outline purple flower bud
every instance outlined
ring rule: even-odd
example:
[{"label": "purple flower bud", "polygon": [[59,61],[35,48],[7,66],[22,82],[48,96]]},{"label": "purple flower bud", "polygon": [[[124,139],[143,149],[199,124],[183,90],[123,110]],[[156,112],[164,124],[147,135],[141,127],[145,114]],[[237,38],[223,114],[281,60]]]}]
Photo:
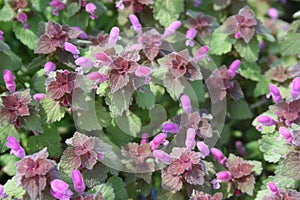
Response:
[{"label": "purple flower bud", "polygon": [[24,29],[28,29],[30,27],[28,23],[27,22],[28,18],[26,14],[24,13],[19,13],[18,17],[18,21],[22,23]]},{"label": "purple flower bud", "polygon": [[268,9],[268,14],[270,18],[274,20],[277,19],[278,19],[279,15],[278,10],[276,8],[272,7]]},{"label": "purple flower bud", "polygon": [[181,22],[179,21],[175,21],[171,23],[166,29],[163,35],[163,38],[167,38],[175,34],[176,30],[181,26]]},{"label": "purple flower bud", "polygon": [[39,102],[40,101],[44,98],[45,98],[45,94],[42,93],[38,93],[34,95],[33,98],[34,100]]},{"label": "purple flower bud", "polygon": [[3,40],[4,39],[3,35],[4,33],[1,29],[0,32],[0,40]]},{"label": "purple flower bud", "polygon": [[162,130],[163,132],[167,132],[175,134],[179,132],[179,128],[177,124],[173,123],[165,123],[163,126]]},{"label": "purple flower bud", "polygon": [[296,100],[298,97],[300,93],[300,78],[298,77],[297,77],[293,79],[291,86],[291,95],[293,100]]},{"label": "purple flower bud", "polygon": [[115,45],[117,42],[119,37],[119,33],[120,31],[118,27],[113,27],[110,32],[109,41],[109,46],[111,46],[111,47]]},{"label": "purple flower bud", "polygon": [[103,65],[104,64],[106,66],[107,66],[111,65],[112,61],[105,53],[99,52],[94,55],[94,56],[96,59],[101,61]]},{"label": "purple flower bud", "polygon": [[191,128],[190,127],[187,131],[186,141],[185,144],[187,149],[193,149],[195,142],[196,133],[195,129]]},{"label": "purple flower bud", "polygon": [[2,186],[0,183],[0,198],[6,199],[8,197],[4,190],[3,184]]},{"label": "purple flower bud", "polygon": [[220,188],[220,184],[218,180],[214,179],[211,181],[209,182],[214,186],[212,187],[216,190]]},{"label": "purple flower bud", "polygon": [[241,33],[240,32],[236,32],[234,35],[235,38],[237,39],[241,38]]},{"label": "purple flower bud", "polygon": [[199,49],[195,54],[193,59],[195,63],[196,62],[197,62],[201,60],[205,57],[206,57],[208,61],[210,60],[208,55],[209,47],[210,46],[204,46],[200,48]]},{"label": "purple flower bud", "polygon": [[278,196],[279,196],[280,192],[276,184],[272,182],[269,182],[268,185],[269,190],[271,191],[273,195]]},{"label": "purple flower bud", "polygon": [[7,90],[11,92],[12,93],[14,93],[16,90],[16,85],[14,79],[15,81],[15,75],[14,77],[10,70],[6,69],[5,68],[3,75],[4,80],[6,85]]},{"label": "purple flower bud", "polygon": [[11,149],[10,154],[14,154],[16,157],[23,158],[25,157],[25,150],[23,148],[16,139],[12,136],[8,136],[7,139],[6,146]]},{"label": "purple flower bud", "polygon": [[197,33],[196,29],[192,28],[188,29],[188,31],[186,33],[186,38],[190,40],[194,39],[195,38]]},{"label": "purple flower bud", "polygon": [[292,143],[293,137],[290,131],[286,128],[282,126],[279,128],[279,130],[280,136],[284,138],[287,143]]},{"label": "purple flower bud", "polygon": [[227,159],[219,149],[213,148],[212,147],[211,152],[215,160],[219,162],[221,165],[225,166],[225,164],[227,161]]},{"label": "purple flower bud", "polygon": [[264,49],[266,44],[264,41],[263,41],[259,43],[259,46],[260,50]]},{"label": "purple flower bud", "polygon": [[267,94],[267,98],[271,98],[269,97],[272,96],[274,102],[277,103],[281,102],[282,98],[282,97],[278,88],[278,87],[273,84],[270,84],[269,88],[270,92],[271,93]]},{"label": "purple flower bud", "polygon": [[54,8],[54,9],[52,13],[54,14],[52,15],[58,16],[58,11],[65,9],[66,5],[62,2],[59,0],[53,0],[48,4]]},{"label": "purple flower bud", "polygon": [[207,157],[210,153],[210,151],[208,147],[203,141],[199,141],[198,143],[197,141],[197,147],[201,154],[201,158],[203,158],[203,159]]},{"label": "purple flower bud", "polygon": [[85,185],[83,179],[83,178],[79,170],[73,170],[72,173],[72,177],[74,185],[74,187],[75,191],[79,194],[82,194],[83,193],[85,189]]},{"label": "purple flower bud", "polygon": [[78,56],[80,53],[80,52],[76,46],[71,43],[67,42],[65,42],[64,45],[64,49],[69,52],[73,54],[74,58],[78,58]]},{"label": "purple flower bud", "polygon": [[180,98],[181,106],[184,111],[184,112],[189,113],[193,112],[192,111],[192,108],[191,101],[189,97],[190,96],[184,95],[183,94]]},{"label": "purple flower bud", "polygon": [[257,121],[261,124],[265,126],[272,126],[276,124],[276,123],[271,117],[263,115],[261,115],[257,117]]},{"label": "purple flower bud", "polygon": [[139,77],[146,77],[150,75],[152,71],[151,68],[142,66],[139,66],[135,72],[135,75]]},{"label": "purple flower bud", "polygon": [[95,5],[96,4],[91,3],[87,3],[89,4],[86,4],[85,8],[86,12],[90,14],[90,18],[93,20],[97,18],[97,15],[96,17],[95,12],[97,8]]},{"label": "purple flower bud", "polygon": [[145,144],[149,142],[148,141],[149,135],[147,133],[143,133],[145,134],[142,134],[141,140],[141,144]]},{"label": "purple flower bud", "polygon": [[108,77],[106,75],[99,72],[91,72],[91,73],[87,75],[89,79],[96,82],[97,83],[102,83],[106,81],[107,79],[108,81]]},{"label": "purple flower bud", "polygon": [[157,135],[156,135],[150,143],[150,146],[152,150],[158,149],[160,145],[161,144],[166,141],[166,139],[167,135],[165,133],[161,133]]},{"label": "purple flower bud", "polygon": [[222,182],[228,182],[232,179],[231,175],[229,171],[222,171],[220,173],[219,171],[216,175],[217,177],[217,181],[218,180]]},{"label": "purple flower bud", "polygon": [[51,180],[50,185],[51,187],[50,192],[53,197],[60,200],[69,200],[72,195],[73,195],[72,191],[68,189],[69,187],[69,185],[63,181],[58,179],[56,179],[52,181]]},{"label": "purple flower bud", "polygon": [[236,72],[240,66],[241,63],[239,59],[236,59],[238,60],[233,61],[228,70],[228,72],[230,75],[230,79],[233,79],[235,77],[236,73]]},{"label": "purple flower bud", "polygon": [[44,69],[46,73],[46,75],[50,75],[48,74],[56,69],[56,67],[55,63],[51,62],[47,62],[44,66]]},{"label": "purple flower bud", "polygon": [[82,31],[82,32],[78,37],[78,38],[83,39],[88,39],[88,35],[83,31],[80,29],[80,27],[75,26],[71,28],[73,28],[73,30],[75,30]]},{"label": "purple flower bud", "polygon": [[131,28],[134,30],[140,35],[142,34],[142,27],[137,17],[135,16],[137,15],[131,14],[129,15],[129,19],[132,25]]},{"label": "purple flower bud", "polygon": [[196,8],[200,6],[202,2],[202,0],[194,0],[194,7],[196,7]]},{"label": "purple flower bud", "polygon": [[94,63],[89,59],[85,57],[80,57],[75,60],[75,64],[87,69],[89,69],[94,66]]},{"label": "purple flower bud", "polygon": [[247,153],[244,146],[243,147],[243,143],[240,141],[236,141],[235,144],[235,146],[239,154],[244,157],[247,156]]},{"label": "purple flower bud", "polygon": [[164,163],[166,164],[170,164],[172,159],[170,155],[165,152],[161,150],[154,150],[153,153],[153,157],[154,157],[156,162],[158,163],[159,160]]}]

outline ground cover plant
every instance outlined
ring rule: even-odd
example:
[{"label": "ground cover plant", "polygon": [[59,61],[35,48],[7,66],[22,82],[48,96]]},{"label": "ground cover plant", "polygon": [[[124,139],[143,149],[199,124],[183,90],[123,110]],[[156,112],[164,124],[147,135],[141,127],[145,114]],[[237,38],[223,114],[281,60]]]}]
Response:
[{"label": "ground cover plant", "polygon": [[300,191],[300,4],[298,0],[281,1],[259,0],[99,0],[0,0],[0,199],[13,200],[53,200],[122,200],[126,199],[177,200],[220,200],[224,199],[263,200],[300,200]]}]

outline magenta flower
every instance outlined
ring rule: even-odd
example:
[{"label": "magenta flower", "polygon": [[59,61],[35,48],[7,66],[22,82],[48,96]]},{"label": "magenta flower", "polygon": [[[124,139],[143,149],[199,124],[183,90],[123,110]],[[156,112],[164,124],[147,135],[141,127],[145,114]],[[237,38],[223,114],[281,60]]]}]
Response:
[{"label": "magenta flower", "polygon": [[212,147],[211,152],[212,154],[214,159],[220,163],[221,165],[225,166],[225,165],[227,161],[227,159],[224,155],[219,149],[213,148]]},{"label": "magenta flower", "polygon": [[293,137],[290,131],[286,128],[282,126],[279,128],[279,132],[280,134],[279,139],[281,139],[283,137],[287,143],[292,143]]},{"label": "magenta flower", "polygon": [[261,115],[257,117],[257,121],[261,124],[265,126],[272,126],[276,124],[276,123],[271,117],[263,115]]},{"label": "magenta flower", "polygon": [[141,77],[148,77],[151,73],[152,72],[151,68],[143,66],[140,66],[136,69],[135,74],[136,76]]},{"label": "magenta flower", "polygon": [[222,172],[218,172],[216,175],[217,177],[217,181],[224,182],[228,182],[232,179],[231,175],[229,171],[220,171]]},{"label": "magenta flower", "polygon": [[198,141],[197,143],[197,147],[201,154],[201,158],[203,158],[203,159],[207,157],[210,153],[210,151],[207,145],[202,141]]},{"label": "magenta flower", "polygon": [[89,4],[86,4],[85,8],[86,12],[90,14],[90,18],[93,20],[94,20],[98,17],[95,15],[95,12],[97,8],[95,5],[96,4],[91,3],[87,3]]},{"label": "magenta flower", "polygon": [[34,95],[33,98],[34,100],[39,102],[40,101],[44,98],[45,98],[46,95],[42,93],[38,93]]},{"label": "magenta flower", "polygon": [[44,66],[44,68],[46,75],[50,75],[48,74],[56,69],[56,67],[55,63],[51,62],[47,62]]},{"label": "magenta flower", "polygon": [[176,31],[179,27],[180,29],[181,23],[180,21],[175,21],[171,23],[166,29],[163,35],[163,37],[164,39],[169,37],[175,34]]},{"label": "magenta flower", "polygon": [[159,160],[164,163],[166,164],[170,164],[172,160],[171,156],[165,152],[161,150],[154,150],[153,152],[153,156],[155,159],[155,160],[157,164]]},{"label": "magenta flower", "polygon": [[108,77],[106,75],[99,72],[91,72],[91,73],[87,75],[90,80],[93,81],[94,81],[94,88],[97,88],[97,84],[102,83],[108,80]]},{"label": "magenta flower", "polygon": [[18,21],[22,23],[24,29],[29,29],[30,27],[31,26],[27,23],[28,17],[26,14],[27,13],[19,13],[18,16]]},{"label": "magenta flower", "polygon": [[276,104],[280,102],[281,102],[282,98],[282,97],[278,88],[278,87],[273,84],[269,84],[271,85],[269,87],[270,93],[265,96],[268,98],[270,98],[272,95],[273,100]]},{"label": "magenta flower", "polygon": [[84,192],[85,188],[85,186],[83,178],[79,170],[73,170],[72,173],[72,177],[74,185],[74,188],[77,193],[78,191],[78,194],[82,194]]},{"label": "magenta flower", "polygon": [[14,77],[10,70],[6,69],[5,68],[3,75],[4,81],[6,85],[6,87],[9,92],[14,93],[16,90],[16,85],[14,79],[15,81],[15,75]]},{"label": "magenta flower", "polygon": [[168,144],[168,141],[166,139],[167,135],[165,133],[161,133],[157,135],[156,135],[150,143],[151,150],[155,150],[158,149],[161,144],[165,144],[164,145]]},{"label": "magenta flower", "polygon": [[298,77],[297,77],[293,79],[291,86],[291,95],[293,100],[296,100],[298,97],[300,93],[300,78]]},{"label": "magenta flower", "polygon": [[191,113],[192,112],[192,108],[191,101],[189,97],[190,96],[184,95],[183,94],[180,98],[181,106],[184,112],[189,113]]},{"label": "magenta flower", "polygon": [[129,19],[132,25],[131,28],[135,31],[140,35],[142,34],[142,27],[137,17],[135,16],[137,15],[131,14],[129,15]]},{"label": "magenta flower", "polygon": [[8,197],[4,190],[3,184],[2,186],[0,183],[0,198],[6,199]]},{"label": "magenta flower", "polygon": [[65,9],[66,5],[62,2],[59,0],[53,0],[48,4],[54,8],[53,12],[52,10],[53,15],[58,16],[58,11]]},{"label": "magenta flower", "polygon": [[192,149],[193,149],[195,142],[196,133],[195,129],[191,128],[190,127],[187,131],[186,141],[185,142],[186,148],[191,150]]},{"label": "magenta flower", "polygon": [[75,60],[75,64],[80,66],[81,67],[86,68],[84,69],[89,69],[93,67],[94,65],[94,63],[89,59],[85,57],[80,57]]},{"label": "magenta flower", "polygon": [[229,76],[230,74],[230,79],[233,79],[236,74],[236,72],[240,66],[241,63],[239,59],[238,59],[234,61],[233,61],[228,70]]},{"label": "magenta flower", "polygon": [[0,41],[4,39],[3,35],[4,33],[1,29],[0,31]]},{"label": "magenta flower", "polygon": [[10,154],[14,154],[16,157],[20,158],[24,158],[25,156],[25,150],[23,148],[16,139],[12,136],[8,136],[7,139],[6,146],[11,149]]},{"label": "magenta flower", "polygon": [[117,8],[121,10],[123,10],[125,7],[124,3],[123,5],[123,0],[118,0],[120,1],[116,1],[116,8]]},{"label": "magenta flower", "polygon": [[273,195],[278,196],[279,196],[280,192],[276,184],[272,182],[269,182],[268,185],[269,190],[271,191]]},{"label": "magenta flower", "polygon": [[110,32],[109,38],[109,42],[108,43],[110,47],[114,46],[117,42],[119,38],[119,35],[120,31],[118,27],[113,27]]},{"label": "magenta flower", "polygon": [[167,132],[175,134],[179,132],[179,126],[177,124],[173,123],[165,123],[163,126],[162,130],[163,132]]},{"label": "magenta flower", "polygon": [[144,133],[143,135],[142,133],[141,142],[140,144],[144,144],[148,143],[149,135],[146,133]]},{"label": "magenta flower", "polygon": [[104,53],[100,52],[96,53],[94,56],[97,60],[101,61],[103,65],[108,66],[110,66],[111,65],[113,61],[112,60],[109,56]]},{"label": "magenta flower", "polygon": [[51,180],[50,185],[51,187],[50,192],[53,197],[60,200],[70,200],[70,198],[73,194],[71,190],[67,189],[69,188],[69,185],[63,181],[58,179],[56,179],[52,181]]},{"label": "magenta flower", "polygon": [[240,155],[244,157],[247,156],[247,153],[244,146],[243,147],[243,143],[240,141],[236,141],[235,144],[236,149]]},{"label": "magenta flower", "polygon": [[71,43],[67,42],[65,42],[64,45],[64,49],[69,52],[73,54],[74,58],[77,59],[79,54],[80,54],[80,52],[76,46]]},{"label": "magenta flower", "polygon": [[187,46],[193,47],[194,46],[194,42],[193,40],[196,36],[197,32],[196,29],[192,28],[191,28],[186,32],[186,40],[187,38],[185,45],[186,43],[186,47]]},{"label": "magenta flower", "polygon": [[80,29],[80,27],[75,26],[71,28],[74,28],[72,29],[78,31],[82,31],[82,32],[78,37],[78,38],[83,39],[84,39],[84,40],[89,38],[87,34],[83,31]]},{"label": "magenta flower", "polygon": [[200,48],[199,49],[195,54],[193,59],[196,63],[197,62],[201,60],[205,57],[209,62],[210,59],[208,55],[209,47],[210,46],[204,46]]},{"label": "magenta flower", "polygon": [[196,8],[200,6],[202,2],[202,0],[194,0],[194,7],[196,7]]},{"label": "magenta flower", "polygon": [[235,38],[237,39],[241,38],[241,33],[240,32],[236,32],[234,35]]},{"label": "magenta flower", "polygon": [[279,15],[278,10],[276,8],[272,7],[268,9],[268,14],[270,18],[274,20],[278,19]]}]

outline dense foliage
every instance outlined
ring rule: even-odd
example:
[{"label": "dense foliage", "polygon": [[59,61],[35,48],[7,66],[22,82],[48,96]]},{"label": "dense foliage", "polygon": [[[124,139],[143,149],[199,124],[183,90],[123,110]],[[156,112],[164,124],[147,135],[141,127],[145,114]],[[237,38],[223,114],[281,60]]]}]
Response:
[{"label": "dense foliage", "polygon": [[296,0],[284,1],[252,0],[45,0],[0,0],[0,178],[0,199],[116,200],[131,199],[163,199],[220,200],[225,199],[300,200],[300,163],[300,20],[300,2]]}]

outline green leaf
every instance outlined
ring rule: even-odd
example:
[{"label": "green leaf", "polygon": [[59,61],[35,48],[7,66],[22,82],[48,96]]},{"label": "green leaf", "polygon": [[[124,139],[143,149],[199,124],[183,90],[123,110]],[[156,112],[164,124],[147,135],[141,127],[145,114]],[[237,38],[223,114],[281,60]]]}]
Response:
[{"label": "green leaf", "polygon": [[[198,103],[200,102],[204,102],[205,100],[205,92],[204,85],[202,80],[197,80],[189,82],[192,87],[192,91],[188,90],[187,92],[185,89],[184,93],[191,97],[192,96],[194,96],[194,92],[196,94]],[[189,94],[190,91],[193,94]]]},{"label": "green leaf", "polygon": [[184,87],[180,80],[172,77],[168,77],[163,80],[164,85],[170,95],[173,99],[178,99],[181,94],[183,93],[184,89]]},{"label": "green leaf", "polygon": [[111,123],[111,119],[112,121],[110,113],[107,111],[106,107],[104,107],[100,101],[96,101],[95,105],[97,118],[98,118],[98,121],[101,127],[108,127]]},{"label": "green leaf", "polygon": [[154,94],[150,91],[149,92],[145,91],[147,92],[137,92],[136,95],[136,102],[140,108],[144,109],[148,109],[148,110],[152,108],[154,106],[156,98],[155,98]]},{"label": "green leaf", "polygon": [[67,17],[69,18],[76,14],[80,9],[80,7],[78,3],[74,2],[70,3],[69,3],[67,7]]},{"label": "green leaf", "polygon": [[179,192],[174,193],[172,192],[161,189],[159,189],[157,193],[157,200],[180,200],[185,199],[183,195]]},{"label": "green leaf", "polygon": [[117,146],[120,146],[128,143],[133,140],[133,137],[129,135],[119,128],[116,124],[111,124],[113,125],[106,128],[108,129],[106,129],[108,133],[107,136],[112,143]]},{"label": "green leaf", "polygon": [[247,102],[244,100],[239,100],[237,101],[233,101],[229,102],[228,109],[229,115],[230,113],[230,118],[235,119],[248,119],[252,117],[252,113]]},{"label": "green leaf", "polygon": [[0,164],[2,167],[2,171],[6,173],[6,174],[10,176],[14,176],[16,172],[16,168],[15,163],[20,159],[16,157],[16,156],[8,154],[5,154],[0,156]]},{"label": "green leaf", "polygon": [[13,177],[12,179],[8,180],[4,186],[4,190],[5,192],[8,196],[9,197],[5,199],[7,200],[22,199],[23,195],[25,194],[25,190],[21,187],[17,187],[16,182]]},{"label": "green leaf", "polygon": [[300,33],[289,33],[287,36],[286,40],[283,42],[282,43],[281,47],[281,51],[283,55],[295,55],[300,53]]},{"label": "green leaf", "polygon": [[292,151],[290,152],[289,152],[283,162],[283,164],[281,172],[282,175],[287,177],[292,178],[297,181],[299,181],[300,179],[300,152],[298,151]]},{"label": "green leaf", "polygon": [[15,22],[13,25],[13,30],[17,39],[18,39],[25,45],[29,48],[29,49],[34,50],[36,46],[38,37],[37,36],[30,27],[29,29],[24,29],[22,24],[19,22]]},{"label": "green leaf", "polygon": [[4,124],[0,124],[0,153],[2,153],[8,149],[5,144],[8,136],[10,135],[14,137],[18,140],[19,140],[20,136],[19,138],[19,134],[18,132],[14,126],[14,125],[3,123]]},{"label": "green leaf", "polygon": [[224,9],[228,6],[230,5],[231,1],[232,0],[213,0],[214,4],[213,2],[213,8],[215,11],[219,11]]},{"label": "green leaf", "polygon": [[14,17],[14,12],[12,8],[10,7],[9,3],[5,2],[4,6],[0,9],[0,21],[2,21],[6,22],[10,20]]},{"label": "green leaf", "polygon": [[255,63],[251,63],[246,61],[242,61],[240,66],[239,68],[241,76],[245,77],[244,78],[259,82],[260,81],[263,79],[261,74],[261,70],[260,66],[259,66]]},{"label": "green leaf", "polygon": [[269,91],[270,80],[266,79],[267,78],[262,77],[258,83],[257,83],[255,88],[254,91],[254,97],[256,97],[267,94]]},{"label": "green leaf", "polygon": [[261,140],[259,140],[260,148],[261,151],[264,152],[264,159],[269,162],[275,163],[279,162],[281,158],[285,157],[285,156],[291,148],[291,145],[288,144],[282,139],[278,141],[277,139],[279,135],[278,132],[274,134],[269,134],[263,135]]},{"label": "green leaf", "polygon": [[31,0],[31,3],[34,8],[38,11],[40,12],[44,12],[46,8],[47,7],[49,6],[49,2],[48,1],[40,0]]},{"label": "green leaf", "polygon": [[90,190],[87,192],[90,194],[94,194],[98,193],[98,192],[102,194],[102,198],[105,200],[114,200],[115,198],[114,190],[112,186],[110,185],[112,184],[102,184],[98,185],[94,187]]},{"label": "green leaf", "polygon": [[121,130],[130,135],[134,137],[136,137],[138,132],[140,131],[142,124],[142,123],[139,117],[131,112],[130,111],[124,112],[122,116],[114,118],[117,125],[118,125]]},{"label": "green leaf", "polygon": [[128,110],[130,103],[131,105],[132,93],[127,91],[125,90],[127,89],[122,89],[117,91],[112,94],[111,93],[111,98],[109,104],[110,111],[112,112],[113,116],[121,116],[124,111]]},{"label": "green leaf", "polygon": [[245,60],[250,62],[254,62],[258,60],[259,46],[258,40],[257,40],[255,36],[254,39],[253,37],[249,43],[246,43],[242,40],[238,40],[234,46],[235,46],[235,48],[239,53],[241,57],[245,59]]},{"label": "green leaf", "polygon": [[76,26],[80,27],[83,30],[85,30],[88,25],[89,18],[89,14],[85,12],[80,12],[75,15],[69,18],[63,18],[63,23],[71,27]]},{"label": "green leaf", "polygon": [[260,161],[252,160],[247,160],[248,163],[252,165],[254,165],[254,167],[252,171],[254,172],[256,176],[260,175],[261,174],[263,169],[262,164]]},{"label": "green leaf", "polygon": [[64,117],[65,113],[65,111],[64,107],[60,106],[59,102],[57,102],[49,98],[50,97],[45,97],[45,98],[41,100],[41,106],[43,110],[43,115],[45,115],[46,121],[48,123],[52,123],[60,120]]},{"label": "green leaf", "polygon": [[172,23],[172,22],[177,20],[179,17],[180,13],[184,11],[184,1],[182,0],[156,0],[155,2],[154,0],[154,5],[153,10],[154,14],[154,18],[160,22],[160,24],[166,27]]},{"label": "green leaf", "polygon": [[46,147],[49,153],[50,157],[60,158],[62,151],[61,141],[61,137],[59,133],[56,128],[57,127],[49,128],[46,127],[44,133],[41,134],[37,136],[34,135],[29,137],[27,143],[27,150],[28,154],[32,154],[41,150]]},{"label": "green leaf", "polygon": [[91,188],[102,183],[104,183],[107,177],[107,174],[109,171],[107,167],[101,163],[97,163],[93,168],[93,170],[85,170],[82,175],[85,183],[87,187]]},{"label": "green leaf", "polygon": [[118,191],[115,194],[115,199],[118,200],[128,199],[128,193],[127,195],[126,185],[123,181],[122,178],[115,176],[110,177],[107,181],[107,183],[111,183],[114,189],[114,191]]},{"label": "green leaf", "polygon": [[232,45],[233,39],[229,38],[228,35],[228,34],[221,33],[217,28],[213,33],[212,36],[210,43],[210,47],[209,54],[217,55],[221,55],[230,52],[232,48]]},{"label": "green leaf", "polygon": [[30,114],[30,116],[26,116],[22,118],[23,124],[23,128],[30,131],[35,131],[41,133],[43,132],[43,129],[40,116],[39,115],[36,111],[31,111]]},{"label": "green leaf", "polygon": [[[45,86],[46,81],[45,70],[43,69],[41,69],[35,73],[31,80],[31,87],[38,93],[46,93],[46,84]],[[40,65],[39,67],[41,67]]]}]

